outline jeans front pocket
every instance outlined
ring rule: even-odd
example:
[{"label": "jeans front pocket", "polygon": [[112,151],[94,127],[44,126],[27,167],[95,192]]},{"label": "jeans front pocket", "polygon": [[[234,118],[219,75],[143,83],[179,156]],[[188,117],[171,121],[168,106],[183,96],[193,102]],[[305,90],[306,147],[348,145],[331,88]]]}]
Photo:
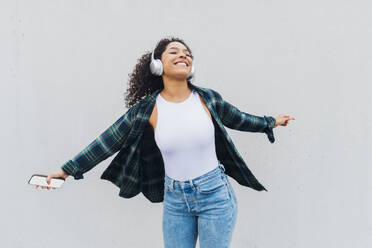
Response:
[{"label": "jeans front pocket", "polygon": [[209,208],[213,206],[219,209],[223,212],[226,206],[230,204],[230,196],[229,192],[228,187],[225,182],[220,175],[219,175],[214,178],[204,181],[200,182],[196,185],[196,189],[198,193],[197,198],[200,201],[200,205]]},{"label": "jeans front pocket", "polygon": [[197,187],[198,192],[202,194],[209,194],[217,192],[227,187],[227,186],[226,182],[220,177],[219,177],[209,180],[205,181],[198,184]]}]

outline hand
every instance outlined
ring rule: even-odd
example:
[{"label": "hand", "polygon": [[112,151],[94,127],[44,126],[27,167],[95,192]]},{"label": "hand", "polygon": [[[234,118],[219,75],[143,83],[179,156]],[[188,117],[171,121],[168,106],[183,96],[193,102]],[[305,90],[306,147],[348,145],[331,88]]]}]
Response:
[{"label": "hand", "polygon": [[[61,177],[65,179],[70,175],[66,173],[61,169],[60,169],[54,172],[49,174],[46,179],[47,183],[50,184],[52,178],[56,178]],[[55,187],[45,186],[41,186],[42,190],[43,189],[47,188],[49,190],[50,188],[55,189]],[[40,185],[36,185],[36,188],[40,187],[38,186]]]},{"label": "hand", "polygon": [[278,126],[279,125],[283,126],[287,126],[287,125],[290,119],[291,120],[295,120],[295,118],[287,114],[282,114],[278,115],[275,119],[276,119],[276,124],[275,122],[274,128]]}]

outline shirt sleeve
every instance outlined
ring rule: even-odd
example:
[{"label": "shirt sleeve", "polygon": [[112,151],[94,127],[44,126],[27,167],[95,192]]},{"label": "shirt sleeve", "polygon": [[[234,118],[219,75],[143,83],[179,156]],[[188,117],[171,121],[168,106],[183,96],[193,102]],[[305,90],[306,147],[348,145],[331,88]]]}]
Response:
[{"label": "shirt sleeve", "polygon": [[259,132],[266,133],[268,138],[271,143],[274,143],[275,141],[273,130],[274,125],[276,122],[275,118],[271,116],[258,116],[247,113],[241,111],[236,107],[222,98],[218,92],[214,91],[216,98],[215,100],[216,104],[217,112],[223,124],[224,125],[229,128],[242,131],[255,132]]},{"label": "shirt sleeve", "polygon": [[86,147],[71,159],[64,163],[61,167],[61,169],[70,175],[74,177],[75,180],[84,179],[83,174],[91,169],[95,166],[102,161],[106,159],[118,151],[122,146],[130,130],[132,124],[131,117],[132,107],[127,112],[120,117],[117,121],[110,126],[101,134]]}]

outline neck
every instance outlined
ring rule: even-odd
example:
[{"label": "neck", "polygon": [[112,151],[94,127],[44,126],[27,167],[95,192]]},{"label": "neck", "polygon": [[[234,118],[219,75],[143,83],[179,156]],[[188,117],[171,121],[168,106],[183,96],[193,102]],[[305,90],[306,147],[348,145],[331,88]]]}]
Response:
[{"label": "neck", "polygon": [[184,97],[190,94],[191,90],[188,86],[186,79],[178,79],[170,78],[172,79],[163,76],[163,80],[164,88],[162,91],[162,95],[166,95],[170,98],[175,99],[185,98]]}]

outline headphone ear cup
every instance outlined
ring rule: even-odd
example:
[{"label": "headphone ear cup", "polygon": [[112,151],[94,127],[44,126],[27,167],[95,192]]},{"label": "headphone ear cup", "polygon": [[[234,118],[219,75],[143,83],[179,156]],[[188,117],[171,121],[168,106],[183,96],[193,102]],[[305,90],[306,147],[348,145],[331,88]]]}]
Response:
[{"label": "headphone ear cup", "polygon": [[154,59],[154,51],[151,56],[150,69],[151,73],[157,76],[161,76],[163,73],[163,66],[161,60],[157,59]]},{"label": "headphone ear cup", "polygon": [[194,65],[192,65],[191,71],[188,77],[188,79],[190,79],[194,76],[195,70]]},{"label": "headphone ear cup", "polygon": [[155,60],[156,66],[156,70],[157,68],[156,75],[161,76],[163,73],[163,66],[161,60],[157,59]]}]

